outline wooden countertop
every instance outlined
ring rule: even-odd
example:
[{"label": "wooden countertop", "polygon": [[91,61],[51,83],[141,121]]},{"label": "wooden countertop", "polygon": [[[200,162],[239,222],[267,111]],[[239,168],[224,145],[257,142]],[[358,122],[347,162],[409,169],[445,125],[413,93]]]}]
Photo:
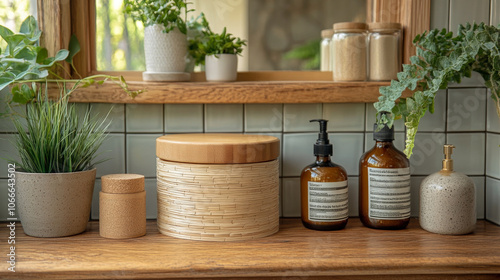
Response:
[{"label": "wooden countertop", "polygon": [[[161,235],[156,228],[156,221],[148,221],[146,236],[134,239],[120,240],[105,239],[99,236],[98,222],[90,222],[85,233],[71,237],[61,238],[36,238],[25,236],[18,222],[16,232],[16,273],[9,272],[5,260],[0,271],[0,278],[97,279],[233,277],[247,277],[279,279],[283,277],[305,277],[309,279],[333,276],[337,279],[378,279],[400,277],[415,279],[458,279],[488,279],[500,277],[500,227],[485,221],[478,221],[475,234],[463,236],[445,236],[429,233],[419,228],[418,220],[412,220],[408,229],[396,231],[375,230],[363,227],[357,218],[351,218],[345,230],[333,232],[322,232],[305,229],[298,219],[282,219],[279,232],[273,236],[245,242],[208,242],[183,240]],[[4,261],[8,249],[7,238],[9,231],[4,222],[0,229],[1,243],[0,247]]]}]

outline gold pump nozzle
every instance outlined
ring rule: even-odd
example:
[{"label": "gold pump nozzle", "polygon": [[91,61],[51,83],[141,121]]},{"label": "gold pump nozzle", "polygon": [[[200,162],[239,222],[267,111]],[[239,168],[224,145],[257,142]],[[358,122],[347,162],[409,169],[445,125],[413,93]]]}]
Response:
[{"label": "gold pump nozzle", "polygon": [[455,146],[453,145],[445,144],[444,147],[444,152],[445,158],[442,165],[443,166],[443,170],[449,171],[453,171],[453,160],[451,159],[451,155],[453,152],[453,148],[455,148]]}]

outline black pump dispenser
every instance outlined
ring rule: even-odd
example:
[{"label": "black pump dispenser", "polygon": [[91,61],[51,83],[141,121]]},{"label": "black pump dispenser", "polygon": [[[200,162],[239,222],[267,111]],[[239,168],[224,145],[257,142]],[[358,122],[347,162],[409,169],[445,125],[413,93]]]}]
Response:
[{"label": "black pump dispenser", "polygon": [[328,137],[327,128],[327,124],[328,120],[322,119],[312,119],[314,120],[310,120],[310,122],[319,122],[320,128],[320,133],[318,134],[318,138],[316,143],[314,145],[314,155],[317,156],[329,156],[333,154],[333,148],[332,144],[330,144]]},{"label": "black pump dispenser", "polygon": [[[374,124],[373,140],[378,141],[392,141],[395,139],[394,134],[394,125],[390,128],[386,125],[384,125],[384,126],[381,130],[377,131],[378,125],[377,127],[377,123]],[[387,114],[391,114],[388,112],[381,112],[380,116]]]}]

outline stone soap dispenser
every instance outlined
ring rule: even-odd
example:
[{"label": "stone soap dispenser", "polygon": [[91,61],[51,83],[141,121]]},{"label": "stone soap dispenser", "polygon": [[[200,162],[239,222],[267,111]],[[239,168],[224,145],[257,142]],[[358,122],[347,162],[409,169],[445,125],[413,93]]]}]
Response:
[{"label": "stone soap dispenser", "polygon": [[346,226],[348,219],[348,175],[343,167],[332,162],[330,157],[333,153],[333,147],[328,138],[327,127],[327,120],[321,119],[315,119],[310,122],[319,122],[320,126],[320,131],[317,141],[314,145],[314,154],[317,160],[312,164],[304,168],[301,174],[301,213],[303,225],[307,228],[317,230],[337,230],[342,229]]},{"label": "stone soap dispenser", "polygon": [[475,186],[472,180],[464,174],[453,171],[453,161],[451,157],[454,145],[444,145],[444,151],[445,157],[442,170],[426,177],[421,184],[420,189],[420,224],[422,228],[430,232],[441,234],[458,235],[471,233],[475,230],[476,218]]}]

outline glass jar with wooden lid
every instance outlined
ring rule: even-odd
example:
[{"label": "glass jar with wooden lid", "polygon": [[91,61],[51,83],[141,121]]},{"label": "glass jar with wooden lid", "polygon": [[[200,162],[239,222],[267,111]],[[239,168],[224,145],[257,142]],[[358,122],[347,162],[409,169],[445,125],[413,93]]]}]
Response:
[{"label": "glass jar with wooden lid", "polygon": [[393,23],[377,22],[368,24],[369,32],[368,38],[369,60],[369,64],[368,79],[372,81],[388,81],[397,78],[397,74],[400,70],[401,66],[401,23]]},{"label": "glass jar with wooden lid", "polygon": [[367,24],[358,22],[343,22],[341,23],[335,23],[333,26],[334,34],[332,38],[333,77],[334,81],[365,81],[367,78]]}]

